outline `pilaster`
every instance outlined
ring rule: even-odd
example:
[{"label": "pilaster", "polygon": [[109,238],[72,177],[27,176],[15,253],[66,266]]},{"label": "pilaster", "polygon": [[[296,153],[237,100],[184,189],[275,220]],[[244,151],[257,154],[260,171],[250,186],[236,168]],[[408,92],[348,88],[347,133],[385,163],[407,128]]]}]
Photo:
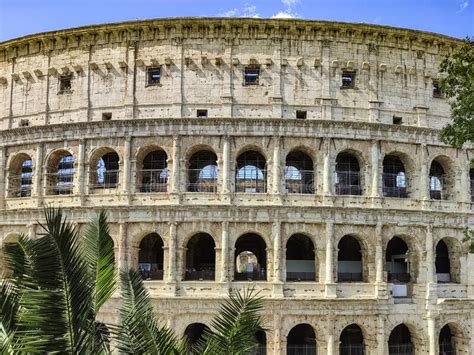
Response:
[{"label": "pilaster", "polygon": [[333,298],[337,297],[335,281],[334,276],[334,266],[333,262],[334,254],[334,226],[333,222],[328,221],[330,222],[326,222],[326,250],[325,273],[325,296],[328,297]]}]

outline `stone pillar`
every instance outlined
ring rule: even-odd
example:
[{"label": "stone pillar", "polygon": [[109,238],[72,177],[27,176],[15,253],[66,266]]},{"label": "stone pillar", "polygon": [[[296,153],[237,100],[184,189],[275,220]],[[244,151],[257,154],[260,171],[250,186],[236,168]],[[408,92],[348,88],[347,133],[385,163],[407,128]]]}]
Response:
[{"label": "stone pillar", "polygon": [[[182,38],[178,37],[174,37],[173,42],[174,47],[171,51],[169,60],[175,61],[166,66],[166,71],[169,71],[172,77],[172,89],[173,105],[174,117],[183,117],[183,112],[182,108],[183,104],[183,80],[184,82],[183,75],[184,70],[183,63],[183,43]],[[173,38],[173,32],[171,35]]]},{"label": "stone pillar", "polygon": [[131,163],[130,159],[131,153],[131,136],[126,136],[125,138],[124,149],[124,155],[123,174],[122,189],[122,193],[129,196],[132,192],[131,190],[130,192],[130,179]]},{"label": "stone pillar", "polygon": [[436,335],[436,320],[433,316],[429,314],[427,319],[428,327],[428,354],[431,355],[437,355],[437,348],[438,338]]},{"label": "stone pillar", "polygon": [[273,65],[272,81],[273,93],[271,98],[273,107],[272,108],[273,118],[282,118],[282,106],[283,100],[281,86],[281,74],[282,69],[281,64],[281,50],[282,38],[273,38],[273,54],[272,58],[274,62]]},{"label": "stone pillar", "polygon": [[321,119],[326,120],[332,120],[332,105],[333,101],[331,97],[331,92],[330,87],[331,87],[330,46],[330,41],[323,41],[321,51],[322,55],[321,76],[321,96],[320,100],[321,108]]},{"label": "stone pillar", "polygon": [[32,223],[28,224],[28,235],[30,239],[35,240],[37,239],[37,224],[35,223]]},{"label": "stone pillar", "polygon": [[41,198],[43,195],[42,181],[43,175],[43,144],[41,143],[37,146],[35,162],[34,179],[34,190],[32,195],[37,197],[38,199],[37,204],[38,202],[38,206],[41,206]]},{"label": "stone pillar", "polygon": [[128,270],[129,268],[138,269],[138,265],[128,265],[127,256],[130,251],[128,249],[128,237],[127,232],[128,228],[128,224],[124,222],[119,223],[119,236],[118,255],[115,256],[118,257],[117,263],[119,270]]},{"label": "stone pillar", "polygon": [[331,139],[329,138],[324,138],[323,148],[324,150],[323,173],[323,194],[327,196],[332,194],[331,193],[332,178],[331,165]]},{"label": "stone pillar", "polygon": [[375,140],[372,141],[371,152],[371,161],[372,167],[371,171],[372,179],[372,187],[371,196],[374,197],[380,197],[380,177],[379,170],[380,172],[379,166],[380,162],[379,145],[379,141]]},{"label": "stone pillar", "polygon": [[381,314],[378,314],[377,319],[377,333],[376,340],[377,352],[376,350],[377,355],[386,355],[388,351],[386,351],[387,343],[387,342],[385,338],[385,315]]},{"label": "stone pillar", "polygon": [[6,188],[6,175],[7,171],[6,162],[6,147],[2,146],[0,148],[0,209],[4,209],[5,208]]},{"label": "stone pillar", "polygon": [[176,281],[176,266],[177,260],[176,262],[177,244],[177,222],[172,222],[168,224],[170,228],[169,235],[169,246],[168,251],[169,249],[168,256],[169,257],[168,264],[168,269],[167,282],[171,283]]},{"label": "stone pillar", "polygon": [[223,148],[222,179],[222,192],[227,195],[230,191],[230,176],[231,172],[230,155],[230,139],[228,136],[224,137]]},{"label": "stone pillar", "polygon": [[[459,188],[454,188],[452,199],[457,200],[464,203],[470,204],[471,200],[470,187],[470,178],[469,173],[470,163],[468,159],[461,159],[462,163],[460,167]],[[467,207],[469,210],[469,205]]]},{"label": "stone pillar", "polygon": [[172,169],[171,194],[175,196],[179,194],[179,186],[180,180],[179,182],[180,172],[180,166],[179,161],[180,163],[179,154],[180,151],[179,146],[179,136],[173,136],[173,140],[172,163]]},{"label": "stone pillar", "polygon": [[[223,116],[230,118],[232,117],[233,93],[232,89],[233,83],[233,62],[232,54],[233,42],[233,38],[225,38],[225,48],[224,53],[225,61],[222,65],[222,84],[221,99],[223,112]],[[227,63],[227,65],[224,64]]]},{"label": "stone pillar", "polygon": [[325,264],[326,262],[325,269],[325,296],[328,297],[333,298],[337,297],[337,293],[334,276],[333,258],[334,250],[334,226],[332,222],[326,222],[326,257]]},{"label": "stone pillar", "polygon": [[85,140],[80,138],[79,143],[78,150],[77,173],[75,177],[75,184],[77,187],[77,194],[82,201],[84,199],[85,191],[85,187],[87,178],[85,175]]},{"label": "stone pillar", "polygon": [[272,173],[273,177],[272,192],[276,195],[282,194],[281,193],[281,157],[281,138],[279,137],[275,137],[274,139],[273,162],[273,166]]},{"label": "stone pillar", "polygon": [[376,224],[375,231],[375,237],[376,247],[375,252],[376,274],[376,283],[381,283],[384,281],[383,278],[383,264],[385,259],[383,255],[383,238],[382,231],[383,225],[380,221]]},{"label": "stone pillar", "polygon": [[223,221],[225,222],[222,222],[221,251],[221,275],[220,282],[224,283],[229,281],[229,270],[228,266],[229,262],[229,250],[228,246],[229,238],[229,224],[227,221]]},{"label": "stone pillar", "polygon": [[281,316],[279,313],[275,313],[273,319],[274,340],[273,343],[273,354],[286,354],[286,347],[283,351],[282,346],[282,338],[281,331],[282,321]]},{"label": "stone pillar", "polygon": [[334,342],[334,336],[332,333],[328,335],[327,340],[327,355],[335,355]]},{"label": "stone pillar", "polygon": [[281,271],[282,267],[281,262],[281,225],[280,221],[274,221],[272,225],[273,247],[274,254],[273,257],[273,279],[276,284],[282,282],[282,278]]},{"label": "stone pillar", "polygon": [[431,224],[426,226],[426,298],[430,304],[436,302],[437,294],[435,269],[434,248],[432,226]]},{"label": "stone pillar", "polygon": [[420,162],[420,168],[419,185],[418,183],[419,189],[419,200],[429,200],[429,182],[428,165],[427,167],[428,159],[428,154],[426,145],[422,143],[421,147]]}]

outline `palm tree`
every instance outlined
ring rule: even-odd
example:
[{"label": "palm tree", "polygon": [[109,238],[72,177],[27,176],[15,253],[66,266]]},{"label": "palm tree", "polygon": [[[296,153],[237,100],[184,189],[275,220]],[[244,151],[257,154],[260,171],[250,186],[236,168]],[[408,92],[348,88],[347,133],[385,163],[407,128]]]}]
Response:
[{"label": "palm tree", "polygon": [[[73,225],[63,215],[61,210],[50,208],[45,210],[45,223],[42,227],[44,231],[39,239],[33,240],[21,235],[18,243],[5,246],[4,252],[12,276],[0,280],[0,354],[7,354],[55,352],[77,354],[111,354],[111,336],[119,353],[136,354],[188,354],[186,340],[178,337],[158,320],[149,294],[136,270],[120,271],[121,301],[119,310],[120,318],[118,325],[105,325],[98,321],[98,315],[103,304],[111,298],[116,286],[116,274],[113,243],[110,233],[105,212],[101,212],[87,225],[82,242]],[[222,305],[209,330],[205,332],[203,339],[192,351],[201,354],[248,354],[256,344],[255,334],[262,326],[261,311],[263,307],[262,299],[251,290],[243,293],[232,294]]]}]

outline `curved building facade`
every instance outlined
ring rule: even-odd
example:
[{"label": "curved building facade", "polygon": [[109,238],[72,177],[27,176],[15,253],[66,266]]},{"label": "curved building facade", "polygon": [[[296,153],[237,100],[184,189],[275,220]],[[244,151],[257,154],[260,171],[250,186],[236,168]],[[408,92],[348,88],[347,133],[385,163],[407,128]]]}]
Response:
[{"label": "curved building facade", "polygon": [[[196,340],[230,290],[255,287],[265,299],[266,330],[257,334],[260,354],[473,354],[474,259],[464,241],[464,228],[473,226],[474,174],[469,165],[473,151],[448,147],[438,140],[439,129],[450,121],[450,108],[437,87],[439,61],[460,45],[458,40],[437,34],[372,25],[299,20],[183,18],[100,25],[32,35],[0,43],[0,246],[12,242],[22,232],[38,238],[43,205],[61,206],[80,229],[101,207],[108,210],[119,266],[139,268],[161,316],[178,333]],[[118,316],[113,301],[103,312],[104,321],[114,322]]]}]

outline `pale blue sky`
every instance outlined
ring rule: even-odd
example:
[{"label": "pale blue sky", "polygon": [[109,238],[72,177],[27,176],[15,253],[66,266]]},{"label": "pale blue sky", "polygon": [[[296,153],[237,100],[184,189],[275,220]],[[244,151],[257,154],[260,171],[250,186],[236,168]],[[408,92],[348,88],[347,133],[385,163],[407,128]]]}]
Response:
[{"label": "pale blue sky", "polygon": [[440,33],[456,37],[474,36],[474,0],[222,0],[218,1],[214,0],[0,0],[0,41],[34,33],[93,24],[150,18],[192,16],[263,17],[294,17],[313,19],[371,23],[416,29]]}]

